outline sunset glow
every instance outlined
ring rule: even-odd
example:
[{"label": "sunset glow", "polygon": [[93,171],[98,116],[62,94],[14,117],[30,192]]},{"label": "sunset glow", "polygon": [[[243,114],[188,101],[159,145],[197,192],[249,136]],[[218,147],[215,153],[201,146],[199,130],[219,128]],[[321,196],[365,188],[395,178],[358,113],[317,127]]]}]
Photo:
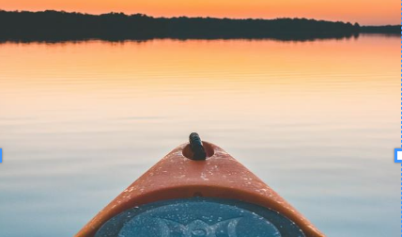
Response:
[{"label": "sunset glow", "polygon": [[97,14],[111,12],[123,12],[127,14],[141,13],[153,16],[164,16],[168,17],[177,16],[202,16],[240,18],[267,18],[290,17],[300,17],[341,21],[357,22],[363,25],[374,25],[399,24],[399,2],[390,0],[377,1],[349,0],[329,0],[325,1],[319,0],[276,0],[272,1],[260,0],[251,0],[247,1],[233,0],[195,0],[191,1],[175,0],[100,0],[96,1],[92,0],[85,1],[77,0],[61,0],[57,1],[51,0],[16,0],[12,1],[6,0],[0,0],[0,8],[4,10],[27,10],[31,11],[54,10],[73,11]]}]

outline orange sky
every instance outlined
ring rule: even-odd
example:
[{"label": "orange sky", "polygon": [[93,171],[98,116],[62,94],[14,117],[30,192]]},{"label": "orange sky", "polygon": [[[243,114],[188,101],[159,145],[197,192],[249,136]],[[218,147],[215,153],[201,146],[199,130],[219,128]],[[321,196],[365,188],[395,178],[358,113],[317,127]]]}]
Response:
[{"label": "orange sky", "polygon": [[218,17],[249,18],[303,17],[330,20],[337,20],[355,22],[365,25],[396,24],[400,24],[400,0],[286,0],[185,0],[78,0],[0,0],[0,8],[4,10],[28,10],[35,11],[48,9],[85,12],[89,13],[124,12],[128,14],[137,13],[142,13],[154,16],[209,16]]}]

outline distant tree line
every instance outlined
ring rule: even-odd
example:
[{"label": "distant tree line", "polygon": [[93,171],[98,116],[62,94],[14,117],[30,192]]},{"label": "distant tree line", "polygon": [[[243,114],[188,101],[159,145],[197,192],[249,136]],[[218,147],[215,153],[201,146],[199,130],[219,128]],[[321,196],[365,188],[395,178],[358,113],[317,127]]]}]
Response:
[{"label": "distant tree line", "polygon": [[401,26],[399,25],[387,25],[383,26],[362,26],[360,30],[363,33],[372,33],[387,34],[400,35],[401,33]]},{"label": "distant tree line", "polygon": [[200,18],[179,17],[175,18],[156,18],[141,14],[127,15],[120,13],[111,13],[99,15],[94,15],[78,13],[70,13],[59,11],[30,12],[26,11],[0,11],[0,41],[10,40],[15,41],[57,41],[94,39],[113,40],[123,40],[130,39],[141,40],[159,38],[192,39],[232,39],[236,38],[253,39],[271,38],[285,40],[303,40],[333,38],[342,38],[356,36],[362,28],[357,24],[339,22],[321,21],[309,19],[298,19],[284,18],[271,20],[259,19]]}]

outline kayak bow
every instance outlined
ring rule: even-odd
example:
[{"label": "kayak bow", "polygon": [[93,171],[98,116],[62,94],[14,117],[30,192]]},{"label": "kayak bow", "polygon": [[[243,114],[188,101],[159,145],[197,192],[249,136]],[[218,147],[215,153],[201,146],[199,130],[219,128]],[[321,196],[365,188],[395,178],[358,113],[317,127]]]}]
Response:
[{"label": "kayak bow", "polygon": [[190,144],[184,144],[176,148],[133,183],[118,196],[77,233],[75,237],[174,237],[190,237],[194,236],[219,237],[253,237],[258,236],[291,237],[295,236],[320,237],[325,236],[288,203],[262,181],[217,145],[202,141],[206,159],[193,159],[194,155]]}]

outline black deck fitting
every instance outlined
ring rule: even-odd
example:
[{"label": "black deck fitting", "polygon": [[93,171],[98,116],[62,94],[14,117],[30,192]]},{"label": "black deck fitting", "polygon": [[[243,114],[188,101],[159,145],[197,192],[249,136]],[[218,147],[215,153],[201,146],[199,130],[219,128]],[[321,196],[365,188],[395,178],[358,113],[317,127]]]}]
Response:
[{"label": "black deck fitting", "polygon": [[201,140],[200,136],[196,132],[192,132],[189,137],[190,147],[194,155],[193,156],[191,159],[194,160],[206,160],[206,153]]}]

